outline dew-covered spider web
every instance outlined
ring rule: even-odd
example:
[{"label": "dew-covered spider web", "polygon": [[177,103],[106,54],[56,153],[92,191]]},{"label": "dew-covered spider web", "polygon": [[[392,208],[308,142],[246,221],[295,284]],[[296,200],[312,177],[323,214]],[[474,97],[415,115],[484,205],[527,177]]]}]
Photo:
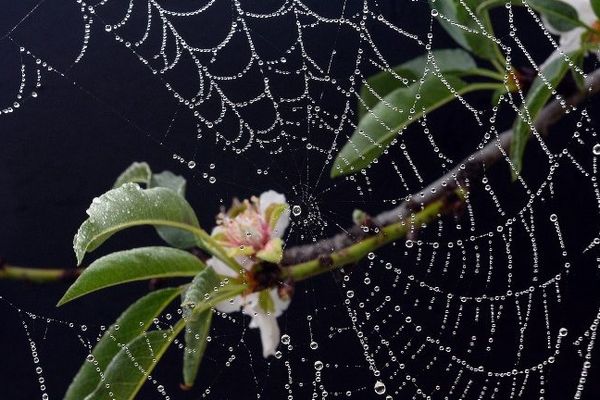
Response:
[{"label": "dew-covered spider web", "polygon": [[[410,199],[419,202],[420,192],[483,146],[496,143],[500,134],[511,127],[525,93],[515,92],[491,103],[489,92],[461,96],[436,112],[420,115],[419,109],[396,109],[416,118],[371,166],[346,177],[329,178],[334,159],[358,127],[360,89],[371,75],[436,49],[459,47],[445,32],[426,1],[320,0],[74,1],[44,0],[7,8],[13,15],[1,29],[0,52],[5,76],[0,77],[0,127],[15,126],[38,113],[49,113],[67,121],[76,121],[80,136],[104,135],[93,127],[110,119],[123,142],[156,150],[172,170],[188,178],[190,202],[207,225],[222,205],[272,188],[285,194],[292,208],[291,225],[285,237],[286,246],[312,243],[350,228],[355,207],[375,216]],[[184,344],[179,339],[148,379],[139,397],[145,399],[346,399],[595,399],[599,394],[596,335],[600,321],[599,282],[600,255],[598,166],[600,146],[593,118],[598,106],[591,100],[575,108],[562,101],[567,114],[546,138],[536,134],[528,144],[523,173],[513,182],[508,154],[462,183],[470,192],[463,206],[424,227],[416,227],[408,238],[373,253],[360,263],[298,284],[289,310],[279,319],[282,335],[276,357],[262,359],[259,336],[242,314],[217,314],[197,385],[188,393],[178,387]],[[23,305],[18,296],[2,296],[4,313],[18,316],[19,323],[2,326],[31,349],[11,357],[31,357],[29,376],[39,398],[61,398],[80,363],[95,362],[89,351],[113,321],[104,315],[94,316],[95,303],[74,303],[69,310],[81,308],[77,319]],[[558,44],[536,13],[526,7],[501,7],[492,13],[499,48],[512,63],[535,71]],[[169,329],[181,316],[176,306],[154,321],[155,329]],[[429,57],[420,76],[442,75],[435,57]],[[72,363],[61,379],[51,379],[66,363]],[[97,299],[118,302],[108,289]],[[77,102],[88,102],[85,113],[73,108]],[[589,57],[586,72],[594,69],[595,57]],[[488,37],[483,25],[472,33]],[[95,196],[109,189],[97,183]],[[35,137],[43,142],[46,133],[40,130]],[[109,157],[113,148],[98,148]],[[398,77],[406,87],[415,82]],[[565,100],[559,89],[552,97]],[[125,309],[127,301],[112,306]]]}]

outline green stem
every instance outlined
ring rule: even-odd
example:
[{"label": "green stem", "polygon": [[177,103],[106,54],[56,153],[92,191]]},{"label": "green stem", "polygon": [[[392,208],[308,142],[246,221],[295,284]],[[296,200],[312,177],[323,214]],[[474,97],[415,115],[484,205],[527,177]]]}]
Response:
[{"label": "green stem", "polygon": [[[350,246],[324,257],[301,263],[285,267],[283,272],[284,278],[289,278],[295,281],[301,281],[342,267],[359,261],[373,251],[385,245],[404,237],[414,226],[419,227],[439,218],[447,208],[447,198],[442,198],[427,205],[420,211],[415,213],[408,219],[383,227],[378,234],[369,237]],[[459,193],[460,199],[465,196]]]},{"label": "green stem", "polygon": [[71,280],[77,277],[83,270],[75,268],[69,269],[54,269],[56,268],[49,269],[24,267],[9,265],[5,265],[0,268],[0,279],[23,281],[27,281],[37,283],[43,283],[64,281]]},{"label": "green stem", "polygon": [[461,95],[476,91],[485,90],[492,90],[505,89],[505,87],[503,83],[482,82],[478,82],[478,83],[469,84],[469,85],[465,87],[465,89],[460,92]]},{"label": "green stem", "polygon": [[473,75],[491,78],[502,82],[504,79],[504,74],[502,74],[498,72],[483,68],[477,68],[467,71],[472,75]]}]

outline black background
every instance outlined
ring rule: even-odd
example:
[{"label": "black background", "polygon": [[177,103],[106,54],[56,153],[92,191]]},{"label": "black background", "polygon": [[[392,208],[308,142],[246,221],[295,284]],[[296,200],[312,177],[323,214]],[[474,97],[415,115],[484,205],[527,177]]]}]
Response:
[{"label": "black background", "polygon": [[[20,81],[20,45],[25,47],[66,75],[46,73],[37,98],[28,98],[17,111],[0,117],[0,254],[12,264],[40,267],[75,267],[71,241],[92,198],[108,189],[117,175],[134,160],[147,160],[155,171],[171,170],[188,178],[188,197],[204,226],[211,226],[220,204],[272,188],[285,193],[292,203],[303,205],[305,211],[317,204],[326,224],[323,235],[349,225],[352,208],[359,207],[372,212],[391,206],[385,199],[407,196],[389,165],[390,154],[369,172],[374,191],[361,196],[356,187],[365,185],[344,179],[333,182],[326,175],[317,184],[314,171],[323,168],[325,159],[294,142],[278,157],[256,147],[240,156],[223,150],[205,129],[203,139],[197,142],[194,123],[157,78],[104,29],[103,19],[124,8],[121,3],[96,17],[87,51],[81,63],[72,64],[82,45],[83,25],[79,3],[51,0],[40,3],[31,1],[3,2],[0,19],[0,104],[10,104]],[[283,349],[282,360],[262,361],[257,331],[243,332],[246,322],[237,317],[235,323],[218,321],[201,375],[202,383],[190,393],[178,390],[181,351],[170,351],[156,373],[173,398],[201,398],[202,391],[210,386],[210,399],[269,398],[286,398],[288,371],[284,363],[288,359],[292,370],[294,399],[310,398],[314,379],[313,364],[317,359],[329,364],[322,375],[325,388],[343,398],[347,389],[358,399],[381,398],[373,393],[374,378],[365,361],[356,336],[342,333],[329,338],[332,328],[349,328],[350,322],[343,302],[346,290],[334,273],[299,285],[292,307],[279,321],[283,331],[291,334],[294,350]],[[109,325],[125,306],[149,290],[145,282],[103,291],[57,309],[54,305],[68,286],[64,283],[37,285],[19,282],[0,282],[0,294],[7,302],[0,302],[0,399],[39,399],[40,391],[23,324],[36,342],[50,398],[60,398],[86,354],[77,338],[79,324],[89,327],[84,336],[92,339],[101,325]],[[589,178],[581,177],[567,160],[555,180],[555,196],[536,206],[537,234],[541,256],[541,276],[551,276],[563,267],[548,214],[559,213],[572,267],[562,304],[552,311],[554,328],[569,326],[571,342],[589,327],[598,304],[595,252],[581,253],[597,233],[597,211]],[[441,147],[456,160],[470,153],[481,138],[483,132],[461,113],[461,106],[455,104],[427,119]],[[429,27],[429,9],[423,1],[383,1],[371,6],[394,24],[424,37]],[[408,373],[424,388],[442,387],[433,398],[458,398],[466,382],[452,395],[446,393],[457,371],[426,370],[416,361],[404,371],[392,366],[381,367],[383,376],[397,375],[387,387],[392,395]],[[582,362],[571,345],[546,376],[546,397],[552,399],[572,398]],[[348,77],[344,57],[353,57],[356,37],[331,30],[307,39],[316,58],[327,59],[335,47],[341,61],[333,65],[332,76]],[[390,277],[373,268],[369,273],[382,291],[372,299],[381,301],[388,292],[425,326],[436,330],[443,310],[420,314],[410,298],[390,286]],[[488,171],[496,193],[500,193],[510,216],[523,205],[524,193],[520,184],[511,182],[506,164]],[[373,33],[391,65],[420,54],[418,47],[374,26]],[[511,369],[516,337],[514,316],[508,316],[498,335],[507,350],[472,362]],[[118,234],[92,257],[133,246],[160,243],[149,228]],[[540,61],[550,48],[538,29],[524,13],[517,20],[521,37],[528,40],[529,50]],[[534,146],[528,150],[525,177],[533,187],[546,177],[548,165],[546,156]],[[488,200],[476,201],[483,187],[474,185],[474,206],[480,213],[478,230],[496,226],[500,218]],[[218,11],[206,25],[184,26],[182,30],[218,33],[220,17],[227,20],[231,3],[219,0]],[[321,233],[321,220],[299,223],[289,242],[303,242]],[[531,251],[522,232],[515,234],[515,267],[529,268]],[[414,257],[393,248],[381,253],[383,257],[418,275],[409,264]],[[533,365],[546,355],[537,347],[543,335],[528,343],[522,365]],[[265,42],[283,40],[290,28],[286,24],[269,23]],[[372,288],[363,287],[364,271],[356,271],[347,284],[366,300]],[[469,294],[485,292],[474,283],[457,280],[445,283],[456,292]],[[324,15],[340,15],[340,3],[335,1],[310,4]],[[583,397],[594,400],[600,392],[593,367]],[[425,183],[441,174],[438,166],[423,160],[421,165]],[[592,139],[572,151],[590,166]],[[333,136],[313,129],[309,141],[328,147]],[[475,326],[460,333],[454,346],[458,355],[471,334],[482,328]],[[324,87],[323,107],[339,113],[336,96]],[[454,46],[438,25],[435,29],[434,47]],[[432,161],[432,155],[408,139],[411,156]],[[374,327],[379,321],[366,321],[363,330],[374,344],[380,337]],[[554,151],[572,143],[570,134],[549,140]],[[477,398],[485,380],[473,377],[473,387],[464,398]],[[184,88],[194,74],[180,72],[171,78]],[[489,109],[487,96],[475,95],[468,98],[481,109]],[[498,131],[509,128],[513,117],[509,112],[497,120]],[[198,162],[193,171],[172,157],[174,153]],[[388,338],[402,323],[392,319],[382,326]],[[532,339],[544,329],[539,314],[531,323]],[[228,54],[222,69],[243,59],[243,52]],[[521,397],[534,400],[540,396],[537,386],[527,388]],[[570,118],[555,129],[572,133],[576,118]],[[149,384],[139,398],[161,398]],[[505,379],[498,398],[508,398],[510,379]],[[390,344],[398,356],[409,337]],[[410,385],[393,398],[414,398]],[[308,350],[311,333],[320,344],[318,351]],[[195,9],[195,2],[180,1],[172,6]],[[506,288],[500,283],[487,289],[488,293],[500,293]],[[218,179],[214,185],[201,176],[206,170]],[[390,359],[384,350],[376,357],[382,365]],[[500,23],[499,38],[507,40],[505,23]],[[231,368],[224,365],[231,353],[237,357]],[[459,129],[460,136],[447,134],[448,126]],[[45,316],[34,320],[17,310]],[[235,91],[253,90],[241,81]],[[269,168],[269,176],[256,174],[258,168]],[[414,348],[423,341],[422,335],[412,338]],[[38,3],[38,7],[22,23],[18,22]],[[414,192],[421,188],[417,181],[408,183]],[[587,105],[593,120],[597,105]],[[524,57],[516,56],[515,65],[524,65]],[[143,29],[143,19],[130,24]],[[349,1],[349,7],[361,7],[359,2]],[[365,306],[372,312],[377,302]],[[45,317],[58,319],[46,324]]]}]

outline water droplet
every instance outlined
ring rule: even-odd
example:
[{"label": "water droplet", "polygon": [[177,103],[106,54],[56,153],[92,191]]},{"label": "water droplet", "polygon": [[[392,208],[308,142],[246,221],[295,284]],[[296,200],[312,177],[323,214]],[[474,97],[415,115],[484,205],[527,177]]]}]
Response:
[{"label": "water droplet", "polygon": [[374,389],[377,394],[380,395],[384,394],[386,390],[386,388],[385,384],[381,381],[377,381],[374,386]]},{"label": "water droplet", "polygon": [[292,214],[297,217],[298,216],[301,214],[302,210],[300,206],[298,205],[294,205],[292,208]]}]

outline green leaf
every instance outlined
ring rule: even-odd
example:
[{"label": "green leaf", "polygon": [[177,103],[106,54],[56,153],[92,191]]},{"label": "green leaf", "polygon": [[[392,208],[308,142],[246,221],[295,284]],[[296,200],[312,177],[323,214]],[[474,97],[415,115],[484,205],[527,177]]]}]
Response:
[{"label": "green leaf", "polygon": [[163,187],[168,188],[172,190],[181,196],[185,198],[186,184],[186,180],[182,176],[174,174],[169,171],[164,171],[157,174],[152,175],[150,182],[149,187]]},{"label": "green leaf", "polygon": [[150,167],[146,162],[134,162],[118,177],[113,186],[113,188],[117,188],[121,186],[126,183],[142,183],[148,185],[150,181],[152,174]]},{"label": "green leaf", "polygon": [[582,51],[575,54],[572,59],[574,66],[570,69],[571,75],[576,84],[578,89],[582,92],[585,88],[585,79],[582,73],[578,72],[583,70],[583,66],[585,57],[585,52]]},{"label": "green leaf", "polygon": [[380,72],[368,78],[367,84],[362,86],[358,106],[359,117],[361,118],[383,98],[396,89],[405,87],[419,79],[424,75],[426,68],[433,70],[433,61],[441,73],[453,73],[456,75],[461,72],[468,73],[468,71],[478,67],[470,54],[461,49],[445,49],[443,50],[435,50],[393,68],[393,72],[385,71]]},{"label": "green leaf", "polygon": [[[337,156],[331,171],[332,177],[349,174],[367,166],[384,152],[398,134],[404,130],[408,125],[416,121],[423,115],[434,110],[455,99],[455,94],[436,76],[431,74],[424,78],[423,83],[418,82],[406,88],[397,89],[385,97],[385,101],[381,102],[368,114],[362,119],[354,133]],[[452,74],[444,77],[448,85],[459,94],[464,94],[470,91],[481,89],[491,89],[489,85],[475,84],[469,84]]]},{"label": "green leaf", "polygon": [[[119,177],[115,183],[114,188],[119,187],[126,183],[138,183],[145,184],[147,188],[160,187],[169,188],[185,199],[186,181],[182,176],[176,175],[169,171],[164,171],[158,174],[153,174],[148,164],[144,162],[134,162],[131,166],[126,169]],[[156,229],[158,234],[165,242],[174,247],[185,249],[191,248],[196,245],[196,239],[192,233],[179,229],[161,226],[157,226]]]},{"label": "green leaf", "polygon": [[505,7],[507,3],[519,6],[523,6],[522,0],[483,0],[477,7],[475,12],[479,15],[484,15],[490,11],[488,10],[498,7]]},{"label": "green leaf", "polygon": [[591,5],[594,12],[597,17],[600,18],[600,0],[591,0]]},{"label": "green leaf", "polygon": [[163,330],[165,331],[151,331],[134,339],[121,349],[108,365],[104,373],[104,379],[85,400],[133,400],[135,396],[166,351],[176,336],[177,331]]},{"label": "green leaf", "polygon": [[194,308],[200,303],[204,303],[220,284],[220,279],[212,268],[207,268],[200,273],[195,277],[185,293],[182,304],[183,316],[186,324],[185,339],[186,346],[184,351],[183,366],[183,370],[184,384],[189,387],[193,386],[197,376],[198,371],[206,346],[213,313],[211,308],[198,313],[193,312]]},{"label": "green leaf", "polygon": [[448,33],[459,45],[480,57],[488,60],[492,60],[496,59],[499,52],[497,44],[488,38],[482,31],[481,26],[486,26],[488,16],[485,10],[479,14],[475,14],[476,10],[481,0],[429,0],[431,8],[437,10],[438,14],[437,17],[439,22]]},{"label": "green leaf", "polygon": [[580,20],[576,9],[567,3],[559,0],[528,0],[528,4],[546,18],[548,23],[555,29],[561,32],[569,31],[578,27],[585,26]]},{"label": "green leaf", "polygon": [[120,187],[111,190],[93,201],[87,212],[89,217],[80,227],[74,239],[74,248],[77,258],[78,264],[80,264],[86,252],[93,251],[116,232],[130,227],[142,225],[167,226],[180,229],[184,229],[195,234],[204,233],[199,227],[196,215],[186,200],[170,189],[160,187],[149,189],[141,189],[139,185],[132,183],[127,183]]},{"label": "green leaf", "polygon": [[194,276],[205,268],[205,264],[193,255],[182,250],[166,247],[147,247],[112,253],[97,260],[88,267],[69,288],[57,305],[59,306],[74,299],[104,288],[128,282],[157,278]]},{"label": "green leaf", "polygon": [[163,311],[181,292],[181,288],[167,288],[152,292],[141,298],[127,308],[102,337],[98,342],[91,353],[92,358],[85,361],[70,385],[63,400],[82,400],[95,389],[100,382],[100,372],[104,373],[108,364],[120,350],[119,344],[126,344],[144,332],[151,326],[154,319],[160,315]]},{"label": "green leaf", "polygon": [[[538,114],[551,97],[554,91],[569,69],[568,63],[561,56],[545,67],[541,73],[534,81],[525,99],[524,105],[521,108],[521,117],[517,118],[513,131],[510,155],[514,167],[513,174],[513,178],[516,179],[517,173],[521,172],[525,147],[531,133],[531,127],[536,119]],[[569,55],[572,58],[577,55]]]},{"label": "green leaf", "polygon": [[[161,238],[171,246],[183,249],[188,249],[194,247],[196,244],[196,237],[191,233],[180,229],[168,227],[156,227],[158,233]],[[153,175],[150,183],[150,187],[164,187],[172,190],[185,199],[186,181],[183,177],[176,175],[169,171],[163,171],[163,172]]]}]

